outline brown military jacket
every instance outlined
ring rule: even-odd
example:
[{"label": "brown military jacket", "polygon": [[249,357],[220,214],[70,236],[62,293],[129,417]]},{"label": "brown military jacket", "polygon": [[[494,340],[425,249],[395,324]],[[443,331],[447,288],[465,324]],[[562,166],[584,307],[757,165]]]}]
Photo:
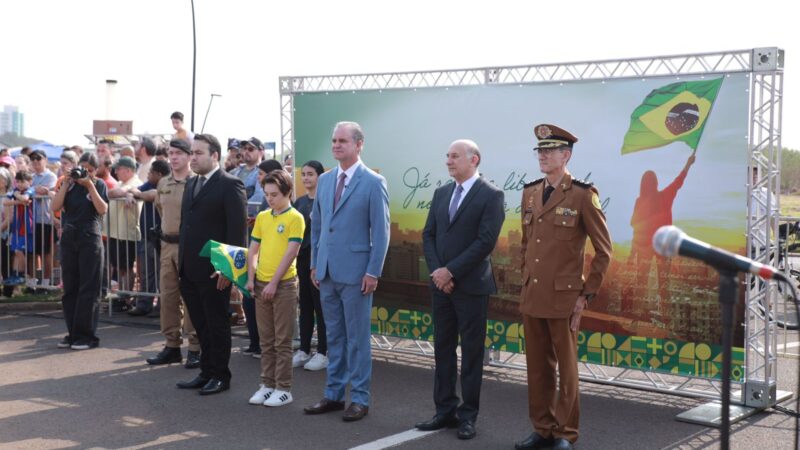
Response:
[{"label": "brown military jacket", "polygon": [[162,233],[170,235],[179,235],[181,219],[181,207],[183,195],[187,180],[195,174],[190,171],[186,178],[180,181],[175,180],[172,174],[160,180],[157,187],[157,196],[155,204],[158,209],[162,220],[161,225]]},{"label": "brown military jacket", "polygon": [[[542,207],[542,198],[546,183],[543,178],[525,186],[522,198],[522,265],[523,285],[520,312],[538,318],[567,318],[571,315],[579,295],[597,293],[609,264],[612,250],[611,239],[601,207],[597,189],[590,184],[573,179],[567,172],[552,193],[546,205]],[[584,277],[584,254],[587,235],[591,241],[595,251],[588,277]]]}]

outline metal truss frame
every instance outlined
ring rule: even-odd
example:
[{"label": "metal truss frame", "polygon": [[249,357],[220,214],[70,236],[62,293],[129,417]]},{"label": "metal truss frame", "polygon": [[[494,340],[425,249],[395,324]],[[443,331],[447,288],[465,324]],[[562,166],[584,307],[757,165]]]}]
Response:
[{"label": "metal truss frame", "polygon": [[[281,130],[281,143],[283,154],[294,154],[294,96],[309,93],[400,89],[453,88],[467,86],[544,84],[663,77],[701,76],[740,73],[750,76],[750,125],[748,139],[751,168],[758,167],[758,179],[753,185],[748,178],[748,248],[760,248],[755,255],[757,260],[769,264],[777,253],[777,244],[772,237],[777,235],[777,213],[772,213],[764,206],[778,200],[780,180],[780,148],[784,51],[773,47],[706,53],[550,64],[427,71],[309,76],[284,76],[279,79]],[[756,407],[774,406],[777,367],[775,324],[768,314],[758,315],[758,305],[765,304],[769,308],[775,287],[768,283],[756,283],[746,292],[745,355],[746,374],[744,383],[733,383],[732,402]],[[581,363],[581,380],[694,397],[719,399],[722,383],[704,378],[668,375],[654,372]],[[432,356],[432,346],[427,343],[373,335],[373,346],[378,349]],[[518,360],[523,356],[490,349],[487,363],[505,367],[525,367]],[[755,196],[762,186],[768,189],[766,199]]]},{"label": "metal truss frame", "polygon": [[[777,239],[780,216],[780,176],[783,79],[783,50],[765,48],[753,50],[753,68],[750,74],[750,127],[748,137],[749,162],[750,168],[748,175],[748,247],[753,253],[753,259],[764,264],[777,266],[779,251]],[[780,297],[774,283],[760,283],[748,274],[745,319],[746,377],[743,404],[755,407],[768,407],[776,404],[777,366],[777,335],[776,324],[771,318]]]}]

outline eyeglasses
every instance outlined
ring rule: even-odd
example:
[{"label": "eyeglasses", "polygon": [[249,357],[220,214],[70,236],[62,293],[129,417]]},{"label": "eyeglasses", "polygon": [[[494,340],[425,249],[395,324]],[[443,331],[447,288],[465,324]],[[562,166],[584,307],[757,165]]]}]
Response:
[{"label": "eyeglasses", "polygon": [[552,154],[556,151],[562,151],[566,149],[563,147],[543,148],[539,147],[535,147],[534,146],[533,151],[540,155],[544,154],[544,155],[548,156]]},{"label": "eyeglasses", "polygon": [[42,157],[31,157],[30,160],[33,161],[39,161],[43,159]]}]

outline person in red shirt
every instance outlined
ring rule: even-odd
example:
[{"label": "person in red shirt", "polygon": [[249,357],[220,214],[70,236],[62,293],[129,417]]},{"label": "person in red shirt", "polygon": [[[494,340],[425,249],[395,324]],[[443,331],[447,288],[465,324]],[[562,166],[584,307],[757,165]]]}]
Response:
[{"label": "person in red shirt", "polygon": [[[648,286],[648,278],[652,261],[655,257],[657,268],[659,293],[663,302],[667,299],[666,278],[670,270],[669,260],[655,253],[652,246],[652,237],[661,226],[672,225],[672,210],[673,204],[679,190],[682,186],[690,168],[695,161],[695,152],[688,158],[684,167],[677,177],[663,190],[658,191],[658,179],[654,171],[649,170],[644,173],[641,180],[639,196],[636,201],[630,223],[633,229],[633,235],[631,252],[627,263],[635,268],[635,277],[633,281],[633,286],[639,286],[646,294]],[[623,300],[622,311],[629,311],[634,296],[624,295]]]}]

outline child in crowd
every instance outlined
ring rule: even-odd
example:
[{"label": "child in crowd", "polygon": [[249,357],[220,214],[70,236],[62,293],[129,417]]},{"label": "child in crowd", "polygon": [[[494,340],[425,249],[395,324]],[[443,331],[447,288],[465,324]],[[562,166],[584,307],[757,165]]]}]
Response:
[{"label": "child in crowd", "polygon": [[261,346],[261,385],[249,400],[250,405],[281,406],[292,402],[291,388],[292,378],[292,339],[294,330],[298,291],[296,259],[304,234],[305,224],[303,216],[291,206],[290,200],[293,184],[289,174],[282,170],[274,170],[262,179],[262,186],[270,208],[258,214],[253,228],[248,257],[248,276],[247,289],[255,299],[256,317]]},{"label": "child in crowd", "polygon": [[32,258],[34,241],[33,232],[33,213],[30,200],[34,197],[34,191],[32,187],[32,174],[24,169],[18,171],[15,176],[15,188],[8,193],[4,202],[6,210],[3,221],[2,230],[9,226],[9,243],[10,251],[14,252],[13,269],[9,278],[5,281],[5,285],[19,285],[25,283],[26,257]]},{"label": "child in crowd", "polygon": [[[295,199],[295,208],[304,216],[306,228],[303,242],[297,260],[297,266],[299,281],[299,290],[300,312],[299,316],[300,340],[300,347],[295,353],[293,359],[293,367],[302,367],[306,370],[315,371],[327,369],[328,364],[326,331],[320,299],[320,291],[314,286],[310,275],[311,271],[310,267],[311,259],[310,236],[311,212],[316,192],[319,176],[324,173],[324,168],[320,162],[313,160],[302,165],[301,176],[302,182],[307,194]],[[311,354],[311,340],[316,322],[318,343],[316,353]]]}]

